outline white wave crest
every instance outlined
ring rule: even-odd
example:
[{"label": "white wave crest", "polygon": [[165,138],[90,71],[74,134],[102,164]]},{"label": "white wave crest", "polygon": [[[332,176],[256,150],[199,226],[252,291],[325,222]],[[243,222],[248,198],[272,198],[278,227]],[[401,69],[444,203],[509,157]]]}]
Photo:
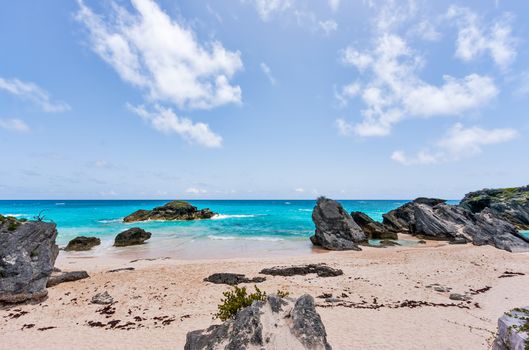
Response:
[{"label": "white wave crest", "polygon": [[18,218],[19,217],[25,217],[29,215],[25,214],[17,214],[19,213],[15,214],[7,213],[8,214],[3,214],[3,216],[9,216]]},{"label": "white wave crest", "polygon": [[222,219],[239,218],[250,218],[259,216],[260,215],[248,214],[235,214],[231,215],[225,214],[216,214],[216,215],[211,218],[211,219],[216,220]]},{"label": "white wave crest", "polygon": [[117,219],[106,219],[98,220],[99,223],[121,223],[123,220],[123,218],[119,218]]},{"label": "white wave crest", "polygon": [[283,241],[285,239],[280,238],[270,237],[247,237],[227,236],[222,236],[208,235],[207,238],[213,240],[247,240],[264,241],[275,242],[279,241]]},{"label": "white wave crest", "polygon": [[310,212],[313,210],[311,209],[298,209],[298,211],[306,212]]}]

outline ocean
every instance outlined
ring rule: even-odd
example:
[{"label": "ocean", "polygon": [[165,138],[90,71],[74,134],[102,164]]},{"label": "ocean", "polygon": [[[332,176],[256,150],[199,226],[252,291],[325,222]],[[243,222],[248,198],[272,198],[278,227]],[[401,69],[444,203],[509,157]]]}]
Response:
[{"label": "ocean", "polygon": [[[48,220],[57,223],[58,233],[57,243],[62,247],[70,240],[80,235],[100,237],[102,241],[102,250],[112,246],[114,237],[120,232],[132,227],[140,227],[152,233],[151,242],[155,243],[151,248],[155,246],[167,249],[178,246],[183,249],[182,243],[191,242],[207,242],[208,247],[227,246],[233,241],[246,241],[248,247],[253,245],[276,242],[270,249],[276,249],[285,245],[280,242],[288,242],[289,246],[298,245],[310,247],[308,237],[314,233],[314,225],[311,219],[312,210],[315,204],[314,200],[192,200],[188,201],[199,208],[209,208],[220,215],[210,220],[184,221],[156,221],[129,223],[122,223],[123,217],[139,209],[150,209],[165,204],[167,200],[0,200],[0,214],[31,219],[40,213]],[[347,211],[363,211],[374,219],[381,222],[383,214],[404,204],[409,200],[341,200],[342,204]],[[190,249],[193,245],[184,245]],[[456,200],[448,203],[457,204]]]}]

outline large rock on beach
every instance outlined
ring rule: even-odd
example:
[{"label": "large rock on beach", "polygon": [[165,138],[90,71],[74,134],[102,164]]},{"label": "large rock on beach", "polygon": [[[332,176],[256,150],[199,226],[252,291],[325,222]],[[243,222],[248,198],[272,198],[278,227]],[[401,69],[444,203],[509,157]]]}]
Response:
[{"label": "large rock on beach", "polygon": [[529,348],[529,307],[519,308],[511,310],[498,319],[498,331],[493,347],[494,350],[525,350]]},{"label": "large rock on beach", "polygon": [[86,271],[80,270],[82,271],[77,271],[61,272],[63,271],[53,272],[48,279],[46,286],[49,288],[65,282],[71,282],[79,280],[88,278],[90,277]]},{"label": "large rock on beach", "polygon": [[209,209],[199,209],[187,202],[183,201],[172,201],[162,206],[149,210],[139,210],[127,216],[122,220],[125,222],[133,222],[151,220],[187,220],[208,219],[216,215]]},{"label": "large rock on beach", "polygon": [[514,225],[518,230],[529,230],[529,186],[520,187],[499,189],[486,189],[466,194],[460,204],[460,206],[475,213],[479,213],[486,209],[490,210],[491,213]]},{"label": "large rock on beach", "polygon": [[54,264],[59,251],[58,247],[55,242],[57,234],[56,224],[39,221],[20,221],[10,217],[0,216],[0,302],[13,303],[41,300],[47,296],[46,284],[53,270]]},{"label": "large rock on beach", "polygon": [[64,249],[66,251],[85,251],[89,250],[94,247],[101,244],[101,240],[100,239],[95,237],[90,237],[80,236],[71,240]]},{"label": "large rock on beach", "polygon": [[324,197],[319,197],[312,214],[312,219],[316,227],[315,235],[310,237],[313,244],[331,250],[361,250],[358,244],[367,243],[367,236],[347,212],[343,208],[338,202]]},{"label": "large rock on beach", "polygon": [[272,295],[265,301],[256,301],[250,306],[239,311],[234,318],[219,325],[213,325],[206,329],[189,332],[186,339],[185,350],[256,349],[323,350],[330,350],[331,348],[326,338],[326,331],[320,317],[315,308],[314,299],[309,295],[303,295],[299,299],[283,298]]},{"label": "large rock on beach", "polygon": [[115,238],[114,246],[119,247],[127,246],[144,244],[146,240],[150,239],[151,233],[137,227],[129,229],[118,234]]},{"label": "large rock on beach", "polygon": [[371,219],[367,214],[360,212],[356,211],[351,213],[351,216],[355,222],[370,239],[398,239],[397,231],[390,227],[384,225]]}]

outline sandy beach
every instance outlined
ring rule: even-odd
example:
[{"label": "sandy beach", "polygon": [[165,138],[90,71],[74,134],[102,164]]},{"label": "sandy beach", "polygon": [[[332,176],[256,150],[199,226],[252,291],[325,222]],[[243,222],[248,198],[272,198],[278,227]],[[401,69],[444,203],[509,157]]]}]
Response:
[{"label": "sandy beach", "polygon": [[[182,349],[188,331],[205,328],[221,321],[212,319],[223,293],[231,287],[203,282],[204,278],[215,272],[243,273],[249,277],[257,276],[262,268],[283,265],[287,266],[310,263],[322,263],[344,270],[343,276],[323,278],[313,275],[286,277],[268,276],[258,287],[271,294],[279,289],[288,291],[295,298],[307,292],[315,298],[333,349],[488,349],[492,343],[498,317],[511,308],[525,306],[529,292],[529,253],[513,254],[488,246],[450,245],[443,242],[431,242],[416,247],[365,248],[360,252],[308,252],[294,256],[267,256],[251,258],[205,259],[182,259],[160,256],[151,260],[138,260],[138,254],[90,257],[61,252],[55,265],[64,271],[87,270],[91,277],[80,281],[64,283],[49,289],[48,299],[40,303],[5,307],[0,310],[0,348],[81,349],[139,349],[143,348]],[[106,290],[116,301],[111,307],[90,304],[92,296]],[[449,293],[471,293],[471,301],[449,300]],[[452,288],[444,292],[433,290],[436,286]],[[108,270],[131,267],[135,269],[114,272]],[[505,271],[519,273],[505,278]]]}]

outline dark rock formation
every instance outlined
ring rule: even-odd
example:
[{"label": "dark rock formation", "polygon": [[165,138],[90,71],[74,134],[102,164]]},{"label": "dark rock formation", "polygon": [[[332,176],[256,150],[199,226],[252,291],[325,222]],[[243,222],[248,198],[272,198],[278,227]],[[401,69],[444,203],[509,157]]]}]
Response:
[{"label": "dark rock formation", "polygon": [[151,233],[144,230],[140,228],[135,227],[130,229],[129,229],[118,234],[115,238],[114,246],[118,247],[142,244],[151,237]]},{"label": "dark rock formation", "polygon": [[524,350],[529,348],[529,335],[528,331],[529,327],[529,307],[517,308],[506,313],[498,319],[498,331],[493,347],[494,350]]},{"label": "dark rock formation", "polygon": [[264,277],[255,277],[251,279],[247,278],[244,274],[226,273],[215,273],[204,279],[204,281],[217,284],[237,285],[241,283],[260,283],[266,280]]},{"label": "dark rock formation", "polygon": [[332,349],[327,341],[325,328],[318,313],[316,312],[313,298],[307,294],[296,300],[289,298],[280,298],[276,296],[269,296],[266,301],[256,301],[250,306],[239,311],[234,318],[219,325],[214,325],[206,329],[188,332],[184,350],[218,350],[222,349],[231,350],[258,349],[321,350],[328,350]]},{"label": "dark rock formation", "polygon": [[89,278],[88,272],[84,271],[70,271],[68,272],[64,272],[52,273],[52,275],[48,278],[47,285],[45,285],[49,288],[65,282],[71,282],[87,278]]},{"label": "dark rock formation", "polygon": [[352,212],[351,215],[352,218],[355,222],[370,239],[398,239],[397,232],[391,228],[373,220],[369,216],[364,213],[360,212]]},{"label": "dark rock formation", "polygon": [[422,238],[453,241],[455,243],[471,242],[476,245],[484,245],[488,244],[509,251],[529,251],[529,244],[519,237],[518,232],[514,226],[494,215],[488,208],[476,214],[460,206],[448,205],[443,200],[435,199],[419,198],[383,215],[383,225],[395,230],[409,233]]},{"label": "dark rock formation", "polygon": [[524,187],[497,189],[486,189],[466,194],[460,204],[460,206],[474,213],[480,213],[485,209],[489,209],[491,213],[512,224],[520,230],[529,230],[529,185]]},{"label": "dark rock formation", "polygon": [[316,226],[315,235],[310,237],[313,244],[331,250],[361,250],[358,244],[367,243],[367,236],[338,202],[324,197],[319,197],[312,214],[312,219]]},{"label": "dark rock formation", "polygon": [[187,202],[183,201],[172,201],[162,206],[149,210],[139,210],[131,214],[124,218],[123,222],[131,222],[151,220],[185,220],[208,219],[216,215],[210,209],[204,209],[198,210],[197,207],[193,206]]},{"label": "dark rock formation", "polygon": [[102,244],[100,239],[95,237],[90,237],[80,236],[71,240],[65,248],[64,250],[67,251],[85,251],[89,250],[95,246]]},{"label": "dark rock formation", "polygon": [[47,296],[46,283],[52,271],[59,250],[55,242],[57,234],[56,224],[39,221],[21,221],[11,218],[0,216],[0,302],[14,303],[41,299]]},{"label": "dark rock formation", "polygon": [[92,297],[91,302],[91,303],[95,304],[104,305],[112,304],[114,301],[113,297],[109,295],[110,294],[106,291],[105,291],[101,293],[98,293]]},{"label": "dark rock formation", "polygon": [[320,277],[333,277],[343,275],[343,271],[339,269],[335,269],[325,265],[326,264],[309,264],[307,265],[298,266],[282,267],[278,267],[266,268],[260,271],[261,274],[276,276],[285,276],[304,275],[316,273]]}]

